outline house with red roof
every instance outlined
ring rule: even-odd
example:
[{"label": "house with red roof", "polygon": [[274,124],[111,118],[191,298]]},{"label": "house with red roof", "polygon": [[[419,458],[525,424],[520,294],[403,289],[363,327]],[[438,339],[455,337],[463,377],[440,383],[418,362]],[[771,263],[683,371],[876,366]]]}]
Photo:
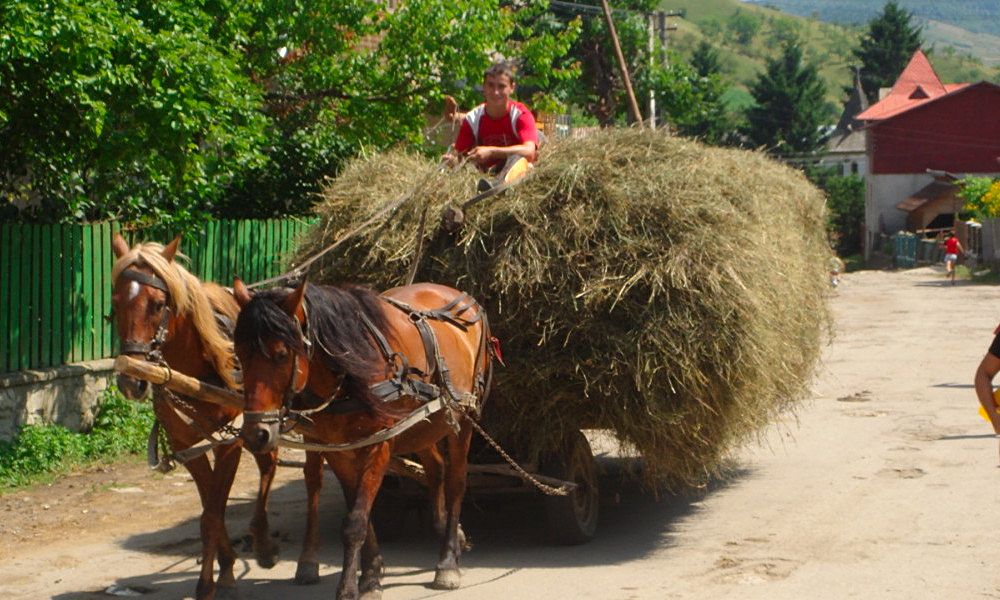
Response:
[{"label": "house with red roof", "polygon": [[942,84],[924,52],[917,50],[891,89],[877,102],[858,114],[856,119],[865,123],[868,171],[866,175],[865,256],[869,256],[880,234],[891,234],[904,229],[915,230],[930,227],[951,227],[962,203],[950,181],[957,175],[995,176],[1000,173],[1000,86],[989,82]]}]

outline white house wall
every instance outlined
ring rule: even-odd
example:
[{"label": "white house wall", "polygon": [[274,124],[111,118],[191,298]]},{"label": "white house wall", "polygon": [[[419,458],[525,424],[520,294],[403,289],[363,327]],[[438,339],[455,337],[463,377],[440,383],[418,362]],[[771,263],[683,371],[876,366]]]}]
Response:
[{"label": "white house wall", "polygon": [[892,234],[906,228],[907,212],[897,209],[896,205],[934,180],[930,174],[897,174],[875,175],[868,174],[865,178],[866,182],[865,201],[865,227],[866,233],[865,256],[870,257],[872,249],[877,242],[879,233]]}]

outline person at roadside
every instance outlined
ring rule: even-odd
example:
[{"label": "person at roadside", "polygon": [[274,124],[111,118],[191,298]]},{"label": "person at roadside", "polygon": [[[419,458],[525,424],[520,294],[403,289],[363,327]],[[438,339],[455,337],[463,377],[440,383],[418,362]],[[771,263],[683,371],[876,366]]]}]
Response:
[{"label": "person at roadside", "polygon": [[483,91],[485,102],[465,114],[451,150],[443,157],[451,164],[455,164],[463,156],[474,162],[480,170],[493,174],[501,173],[522,157],[533,163],[537,155],[538,133],[534,117],[529,109],[523,104],[511,99],[516,89],[514,70],[508,62],[497,62],[490,66],[484,74]]},{"label": "person at roadside", "polygon": [[944,260],[946,268],[946,275],[951,281],[953,286],[955,282],[955,266],[960,254],[964,253],[964,249],[955,234],[953,229],[944,241],[943,246],[945,251]]},{"label": "person at roadside", "polygon": [[974,375],[974,386],[977,397],[987,416],[996,434],[1000,435],[1000,416],[993,392],[992,381],[1000,370],[1000,326],[994,331],[995,336],[987,352],[980,363]]}]

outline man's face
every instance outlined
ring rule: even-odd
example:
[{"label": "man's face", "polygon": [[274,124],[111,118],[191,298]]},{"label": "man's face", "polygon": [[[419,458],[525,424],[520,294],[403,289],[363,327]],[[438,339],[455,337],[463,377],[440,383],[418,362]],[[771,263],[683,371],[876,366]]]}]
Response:
[{"label": "man's face", "polygon": [[514,91],[515,86],[510,80],[508,76],[502,75],[490,75],[486,76],[483,87],[483,92],[487,105],[506,108],[507,103]]}]

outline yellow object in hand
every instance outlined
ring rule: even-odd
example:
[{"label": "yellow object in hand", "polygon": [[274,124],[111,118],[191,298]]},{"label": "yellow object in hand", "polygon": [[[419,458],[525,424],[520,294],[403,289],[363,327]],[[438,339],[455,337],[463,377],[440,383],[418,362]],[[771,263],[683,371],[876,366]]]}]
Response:
[{"label": "yellow object in hand", "polygon": [[[990,421],[988,414],[983,406],[980,403],[979,409],[979,413],[982,418],[988,422]],[[998,389],[993,392],[993,397],[995,405],[1000,406],[1000,389]]]}]

